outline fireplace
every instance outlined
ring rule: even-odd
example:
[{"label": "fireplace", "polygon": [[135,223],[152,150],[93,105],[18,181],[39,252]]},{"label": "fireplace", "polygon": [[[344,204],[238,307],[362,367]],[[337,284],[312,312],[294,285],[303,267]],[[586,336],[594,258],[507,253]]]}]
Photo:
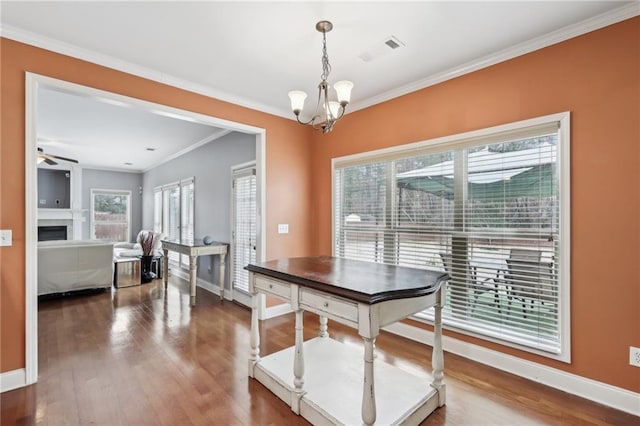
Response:
[{"label": "fireplace", "polygon": [[67,226],[38,226],[38,241],[64,240],[68,239],[67,238]]}]

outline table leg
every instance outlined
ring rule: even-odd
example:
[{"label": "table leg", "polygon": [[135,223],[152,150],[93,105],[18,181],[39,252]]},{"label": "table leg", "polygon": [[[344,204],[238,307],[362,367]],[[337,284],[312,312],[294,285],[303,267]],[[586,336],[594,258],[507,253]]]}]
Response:
[{"label": "table leg", "polygon": [[376,406],[375,397],[374,374],[374,338],[364,338],[364,380],[362,406],[362,416],[363,424],[368,425],[374,425],[376,418]]},{"label": "table leg", "polygon": [[328,318],[325,316],[319,316],[319,320],[320,324],[319,328],[319,332],[318,336],[321,337],[329,337],[328,328]]},{"label": "table leg", "polygon": [[162,264],[163,272],[163,282],[165,286],[166,287],[168,283],[168,263],[169,265],[168,256],[168,251],[167,249],[163,249],[163,254],[164,256]]},{"label": "table leg", "polygon": [[254,370],[255,366],[260,360],[260,342],[259,327],[258,314],[259,296],[257,292],[252,291],[251,295],[252,299],[251,324],[250,335],[250,347],[249,370],[249,376],[254,378]]},{"label": "table leg", "polygon": [[224,301],[224,293],[225,287],[224,289],[225,275],[225,265],[226,253],[220,253],[219,258],[219,279],[220,295],[220,299]]},{"label": "table leg", "polygon": [[189,255],[189,269],[190,273],[189,276],[190,290],[191,302],[191,306],[195,306],[196,298],[196,291],[197,269],[197,256],[193,255]]},{"label": "table leg", "polygon": [[434,307],[434,342],[432,356],[432,366],[433,378],[432,387],[438,391],[439,406],[445,405],[446,401],[446,387],[443,381],[444,375],[444,363],[442,343],[442,309],[444,294],[444,284],[437,295],[437,302]]},{"label": "table leg", "polygon": [[292,395],[291,408],[296,414],[300,414],[300,400],[303,394],[304,376],[303,336],[303,315],[304,311],[299,309],[300,310],[295,311],[295,345],[294,368],[294,394]]}]

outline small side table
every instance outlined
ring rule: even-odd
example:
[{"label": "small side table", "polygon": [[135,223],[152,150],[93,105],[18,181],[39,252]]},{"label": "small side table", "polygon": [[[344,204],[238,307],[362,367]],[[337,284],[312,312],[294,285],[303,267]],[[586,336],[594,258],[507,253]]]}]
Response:
[{"label": "small side table", "polygon": [[114,261],[114,280],[113,278],[114,287],[119,288],[129,287],[139,285],[141,284],[141,263],[140,258],[134,257],[128,258],[115,258]]}]

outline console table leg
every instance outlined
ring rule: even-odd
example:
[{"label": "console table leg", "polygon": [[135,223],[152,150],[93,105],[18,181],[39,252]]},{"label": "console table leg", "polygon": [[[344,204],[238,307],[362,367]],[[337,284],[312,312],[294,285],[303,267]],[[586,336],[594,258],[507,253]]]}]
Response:
[{"label": "console table leg", "polygon": [[291,408],[296,414],[300,414],[300,400],[303,394],[304,376],[303,336],[303,331],[304,327],[303,322],[303,317],[304,311],[299,309],[295,311],[295,345],[294,368],[294,394],[292,395]]},{"label": "console table leg", "polygon": [[376,418],[376,406],[375,397],[374,374],[374,343],[375,339],[371,338],[364,338],[364,380],[362,406],[362,416],[363,424],[368,425],[374,425]]},{"label": "console table leg", "polygon": [[225,265],[226,253],[221,253],[219,256],[219,272],[220,278],[219,276],[220,295],[220,299],[224,301],[224,293],[225,287],[224,289],[225,273]]},{"label": "console table leg", "polygon": [[319,332],[318,336],[321,337],[329,337],[328,328],[328,318],[325,316],[320,316],[319,319],[320,324],[319,328]]},{"label": "console table leg", "polygon": [[260,340],[259,329],[258,312],[259,298],[258,294],[254,292],[252,296],[251,329],[250,330],[250,347],[249,370],[249,376],[254,378],[254,370],[255,366],[260,360]]},{"label": "console table leg", "polygon": [[189,255],[189,272],[190,270],[189,278],[190,286],[191,306],[195,306],[196,296],[196,290],[197,268],[197,256],[193,255]]},{"label": "console table leg", "polygon": [[166,289],[166,287],[168,283],[168,263],[169,265],[168,251],[167,249],[163,249],[163,260],[162,264],[163,272],[163,282]]},{"label": "console table leg", "polygon": [[432,357],[432,362],[433,380],[432,385],[438,392],[439,406],[445,405],[446,401],[446,387],[443,381],[444,377],[444,361],[442,343],[442,304],[444,292],[443,290],[444,286],[442,287],[437,297],[438,301],[434,307],[434,341]]}]

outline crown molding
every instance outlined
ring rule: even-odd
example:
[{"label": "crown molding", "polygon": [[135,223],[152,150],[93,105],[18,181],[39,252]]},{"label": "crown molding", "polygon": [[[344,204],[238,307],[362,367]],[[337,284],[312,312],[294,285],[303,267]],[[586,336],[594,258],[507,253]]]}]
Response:
[{"label": "crown molding", "polygon": [[635,1],[631,3],[566,27],[477,59],[468,62],[422,79],[359,102],[355,102],[349,106],[351,112],[366,108],[443,82],[532,52],[567,40],[640,15],[640,1]]},{"label": "crown molding", "polygon": [[[517,45],[471,61],[372,97],[350,104],[348,114],[443,82],[523,55],[631,18],[640,15],[640,1],[634,1],[626,5],[522,43]],[[0,29],[0,36],[86,61],[151,80],[248,108],[289,119],[294,120],[290,111],[266,105],[216,89],[166,74],[150,68],[144,67],[106,55],[98,53],[4,24]]]},{"label": "crown molding", "polygon": [[149,68],[138,65],[107,55],[99,53],[14,27],[3,24],[0,28],[0,36],[9,39],[61,54],[154,81],[237,105],[290,119],[290,111],[286,111],[241,97],[207,86],[186,80]]}]

